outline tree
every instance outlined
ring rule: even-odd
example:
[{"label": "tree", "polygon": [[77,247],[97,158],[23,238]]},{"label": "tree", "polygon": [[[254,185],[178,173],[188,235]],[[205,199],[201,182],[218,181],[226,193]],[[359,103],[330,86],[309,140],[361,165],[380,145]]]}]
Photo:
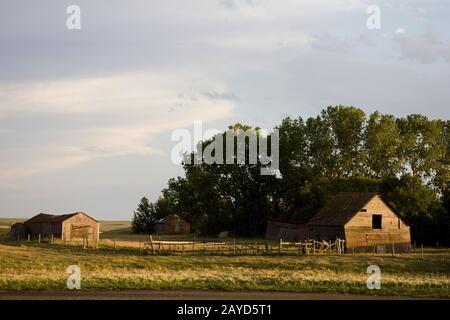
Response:
[{"label": "tree", "polygon": [[306,122],[306,134],[308,147],[307,148],[307,154],[309,162],[309,166],[315,175],[324,175],[330,177],[335,177],[339,174],[338,170],[337,159],[335,152],[332,134],[326,122],[319,116],[312,118],[308,118]]},{"label": "tree", "polygon": [[365,120],[365,113],[360,109],[353,107],[345,107],[340,105],[338,106],[331,106],[322,111],[322,118],[328,126],[333,140],[333,155],[337,160],[338,164],[337,169],[338,176],[356,176],[362,174],[362,155],[361,150],[363,138],[363,127]]},{"label": "tree", "polygon": [[395,117],[391,115],[383,115],[378,112],[374,112],[369,117],[365,131],[364,138],[364,155],[368,174],[375,177],[380,177],[393,176],[399,173],[401,167],[400,154],[400,142],[401,140],[400,133],[397,127]]},{"label": "tree", "polygon": [[143,197],[140,202],[136,211],[134,211],[134,215],[132,221],[132,231],[136,233],[153,233],[157,219],[156,218],[157,214],[156,212],[155,205],[149,202],[149,200],[145,197]]},{"label": "tree", "polygon": [[403,118],[397,119],[397,124],[401,134],[401,156],[403,171],[408,173],[413,176],[417,176],[421,178],[432,178],[439,167],[439,161],[445,148],[445,139],[443,136],[443,129],[442,122],[436,120],[430,121],[424,115],[414,114]]}]

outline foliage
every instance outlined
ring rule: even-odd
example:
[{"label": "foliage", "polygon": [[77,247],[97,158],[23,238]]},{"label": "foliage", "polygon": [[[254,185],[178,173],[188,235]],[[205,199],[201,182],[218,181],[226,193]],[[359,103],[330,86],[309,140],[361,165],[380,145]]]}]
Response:
[{"label": "foliage", "polygon": [[134,213],[132,224],[132,228],[133,232],[138,233],[150,233],[154,231],[155,226],[157,219],[157,211],[154,204],[150,203],[146,197],[143,197],[140,202],[137,209]]}]

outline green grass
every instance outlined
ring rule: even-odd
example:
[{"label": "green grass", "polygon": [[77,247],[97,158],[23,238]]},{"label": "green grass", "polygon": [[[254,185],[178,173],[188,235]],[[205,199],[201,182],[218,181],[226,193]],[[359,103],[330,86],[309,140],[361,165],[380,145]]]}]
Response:
[{"label": "green grass", "polygon": [[[269,290],[284,291],[353,293],[431,297],[450,297],[450,262],[444,262],[442,252],[426,252],[424,261],[416,254],[392,256],[351,255],[339,256],[330,255],[310,256],[217,256],[190,255],[144,256],[137,249],[121,248],[115,251],[108,249],[84,249],[76,247],[42,244],[20,244],[0,244],[0,290],[53,289],[65,289],[67,276],[66,269],[69,265],[75,264],[81,267],[83,289],[207,289],[234,290]],[[380,266],[382,273],[382,290],[367,290],[366,283],[367,277],[366,270],[371,263]]]}]

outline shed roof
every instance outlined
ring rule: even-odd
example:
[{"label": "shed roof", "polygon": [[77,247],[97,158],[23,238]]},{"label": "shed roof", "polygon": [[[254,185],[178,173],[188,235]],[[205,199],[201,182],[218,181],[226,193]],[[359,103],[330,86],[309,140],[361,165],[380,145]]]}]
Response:
[{"label": "shed roof", "polygon": [[[324,225],[343,226],[372,199],[379,194],[376,192],[340,192],[329,200],[321,210],[310,220],[310,224],[317,225]],[[383,199],[387,206],[393,210],[398,215],[396,211],[388,202]]]},{"label": "shed roof", "polygon": [[167,216],[158,220],[156,223],[164,223],[170,218],[178,218],[184,221],[185,221],[184,219],[177,214],[171,214]]},{"label": "shed roof", "polygon": [[53,215],[41,213],[25,221],[25,223],[55,223],[62,222],[80,213],[84,214],[85,215],[91,219],[98,222],[98,221],[94,219],[86,214],[82,212],[75,212],[75,213],[60,215]]}]

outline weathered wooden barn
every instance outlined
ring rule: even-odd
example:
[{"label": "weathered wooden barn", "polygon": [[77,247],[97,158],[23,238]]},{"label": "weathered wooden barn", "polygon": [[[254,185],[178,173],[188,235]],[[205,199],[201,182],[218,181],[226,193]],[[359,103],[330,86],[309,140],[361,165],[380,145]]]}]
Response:
[{"label": "weathered wooden barn", "polygon": [[156,234],[163,234],[170,235],[181,234],[186,235],[190,233],[190,224],[185,220],[176,214],[171,214],[157,221],[155,231]]},{"label": "weathered wooden barn", "polygon": [[330,199],[325,205],[308,223],[308,233],[310,238],[321,240],[332,240],[337,237],[345,240],[347,249],[350,253],[354,248],[360,251],[364,249],[372,251],[391,252],[394,245],[395,252],[409,252],[411,247],[410,227],[404,222],[399,214],[380,194],[371,192],[341,192]]},{"label": "weathered wooden barn", "polygon": [[347,252],[356,251],[392,252],[393,248],[395,252],[409,252],[411,248],[410,228],[402,219],[399,214],[380,194],[372,192],[341,192],[330,199],[321,210],[306,223],[283,222],[269,221],[266,234],[267,239],[282,239],[290,241],[295,241],[307,239],[324,240],[334,240],[338,238],[345,240]]},{"label": "weathered wooden barn", "polygon": [[18,235],[24,238],[30,236],[33,240],[40,235],[43,238],[58,238],[64,240],[81,239],[86,238],[89,240],[97,240],[99,236],[99,222],[81,211],[76,213],[61,215],[52,215],[41,213],[27,220],[23,224],[23,228],[17,228]]}]

